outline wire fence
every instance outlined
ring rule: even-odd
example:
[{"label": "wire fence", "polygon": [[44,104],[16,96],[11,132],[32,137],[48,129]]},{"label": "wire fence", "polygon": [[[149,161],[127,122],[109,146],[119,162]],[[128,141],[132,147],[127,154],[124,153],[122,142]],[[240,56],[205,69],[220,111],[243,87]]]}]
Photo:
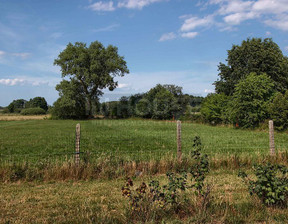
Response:
[{"label": "wire fence", "polygon": [[[104,156],[114,156],[128,160],[143,160],[160,159],[168,155],[173,155],[176,159],[177,149],[177,141],[176,122],[166,121],[134,120],[105,120],[75,121],[34,121],[0,122],[0,163],[13,162],[37,162],[45,160],[54,161],[52,160],[62,161],[73,160],[75,153],[75,128],[78,121],[81,125],[80,152],[80,160],[87,159],[92,161]],[[187,153],[192,149],[194,136],[200,136],[204,148],[204,152],[211,156],[228,156],[233,154],[242,155],[255,156],[269,153],[269,135],[268,130],[260,131],[244,130],[226,127],[214,126],[216,127],[200,124],[182,122],[181,138],[182,152]],[[288,147],[288,135],[285,133],[275,133],[275,145],[276,151],[287,151]]]}]

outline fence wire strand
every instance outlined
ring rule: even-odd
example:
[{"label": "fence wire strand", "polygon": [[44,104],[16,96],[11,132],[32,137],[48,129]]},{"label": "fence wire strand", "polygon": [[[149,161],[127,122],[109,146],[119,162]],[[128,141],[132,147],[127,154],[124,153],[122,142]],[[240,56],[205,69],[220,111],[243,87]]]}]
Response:
[{"label": "fence wire strand", "polygon": [[[95,159],[104,155],[111,155],[130,159],[143,160],[159,159],[168,154],[176,155],[177,144],[176,141],[176,122],[133,120],[93,120],[91,121],[80,121],[81,125],[80,157],[89,156]],[[59,123],[55,122],[51,123],[47,122],[37,126],[36,122],[22,122],[10,123],[10,125],[0,124],[1,129],[0,148],[0,161],[35,161],[50,158],[63,159],[72,158],[75,154],[75,128],[78,121],[59,121]],[[199,136],[202,140],[205,152],[210,155],[219,154],[234,154],[248,153],[252,154],[269,152],[269,140],[268,131],[251,131],[222,127],[213,127],[199,124],[182,122],[182,149],[183,153],[187,153],[192,149],[194,136]],[[275,144],[276,150],[288,150],[288,137],[286,133],[275,133]]]}]

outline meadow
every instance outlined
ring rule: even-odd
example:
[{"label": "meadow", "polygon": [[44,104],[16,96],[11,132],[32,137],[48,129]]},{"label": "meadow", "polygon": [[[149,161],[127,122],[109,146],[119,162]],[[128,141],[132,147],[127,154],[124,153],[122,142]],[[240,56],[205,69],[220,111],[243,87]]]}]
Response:
[{"label": "meadow", "polygon": [[[62,120],[31,120],[9,121],[0,121],[0,151],[1,159],[7,159],[16,161],[21,160],[29,161],[50,158],[63,159],[73,155],[75,146],[75,128],[77,123],[81,123],[81,152],[88,152],[91,158],[99,156],[99,154],[111,154],[132,160],[148,160],[154,158],[160,158],[167,154],[176,154],[176,123],[169,121],[135,120],[131,119],[129,120],[90,120],[86,121]],[[217,156],[223,157],[233,155],[254,157],[269,154],[269,139],[268,130],[257,131],[251,130],[243,130],[230,127],[214,126],[184,122],[182,124],[182,150],[184,154],[191,150],[194,136],[200,136],[204,147],[204,152],[212,157]],[[288,134],[284,133],[275,133],[275,140],[276,150],[285,152],[288,148]]]},{"label": "meadow", "polygon": [[[288,208],[265,207],[256,197],[250,197],[247,187],[237,175],[239,169],[243,168],[249,173],[254,162],[262,163],[269,160],[269,138],[267,129],[259,130],[245,130],[224,126],[211,126],[186,122],[182,122],[182,139],[183,161],[179,166],[176,161],[176,122],[167,121],[139,120],[135,119],[121,120],[43,120],[19,120],[14,121],[0,121],[0,189],[0,223],[137,223],[131,212],[127,199],[122,196],[121,188],[125,183],[126,176],[132,176],[136,186],[143,181],[148,183],[152,180],[167,181],[164,174],[168,171],[178,172],[189,169],[191,162],[188,157],[193,145],[193,139],[196,135],[201,137],[204,152],[208,154],[211,170],[205,182],[212,185],[211,201],[204,211],[197,204],[197,198],[192,191],[186,189],[184,196],[190,200],[190,204],[182,215],[163,211],[160,220],[156,220],[153,215],[146,217],[149,223],[287,223],[288,217]],[[275,132],[275,141],[277,155],[272,162],[287,164],[288,136],[286,132],[279,133]],[[75,146],[75,128],[77,123],[81,124],[81,156],[80,166],[75,166],[73,162]],[[242,162],[247,165],[242,167]]]}]

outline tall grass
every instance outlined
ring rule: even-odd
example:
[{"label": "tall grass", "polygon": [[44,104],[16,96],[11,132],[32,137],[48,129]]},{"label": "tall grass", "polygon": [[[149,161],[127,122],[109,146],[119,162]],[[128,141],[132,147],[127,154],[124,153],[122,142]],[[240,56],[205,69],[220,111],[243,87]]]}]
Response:
[{"label": "tall grass", "polygon": [[[93,161],[83,159],[80,161],[80,165],[76,165],[72,157],[64,161],[52,159],[48,160],[41,160],[37,162],[29,162],[23,161],[18,163],[6,161],[0,164],[0,182],[31,181],[66,181],[73,180],[77,181],[82,180],[109,179],[116,179],[128,176],[136,177],[143,176],[160,175],[169,172],[180,172],[183,170],[188,170],[192,166],[194,162],[188,153],[183,155],[182,162],[178,163],[174,155],[170,154],[165,155],[162,159],[150,159],[149,161],[141,160],[130,160],[124,157],[119,157],[112,155],[103,154]],[[255,164],[260,164],[268,162],[279,164],[288,165],[288,153],[277,153],[277,155],[273,157],[266,155],[260,155],[256,157],[239,156],[236,154],[229,156],[219,156],[217,155],[209,158],[209,161],[211,170],[232,170],[230,171],[246,168],[250,168]]]},{"label": "tall grass", "polygon": [[[0,183],[0,223],[21,223],[25,224],[36,223],[137,223],[137,220],[131,215],[128,202],[122,195],[121,188],[126,181],[123,179],[111,180],[85,181],[48,182],[10,183]],[[241,179],[237,177],[236,172],[217,171],[208,176],[208,182],[213,184],[210,202],[205,210],[199,209],[198,204],[197,197],[188,191],[183,192],[183,204],[184,210],[176,215],[167,211],[155,217],[152,212],[146,216],[148,223],[258,223],[287,223],[288,215],[288,209],[266,208],[255,198],[251,197]],[[140,185],[142,181],[149,182],[151,177],[138,177],[134,181],[136,186]],[[156,179],[165,184],[164,175],[151,178]]]}]

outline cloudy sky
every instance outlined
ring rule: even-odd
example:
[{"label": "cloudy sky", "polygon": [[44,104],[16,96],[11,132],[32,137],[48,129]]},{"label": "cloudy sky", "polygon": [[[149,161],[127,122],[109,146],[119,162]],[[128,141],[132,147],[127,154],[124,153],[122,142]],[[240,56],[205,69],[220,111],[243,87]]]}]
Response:
[{"label": "cloudy sky", "polygon": [[146,91],[158,83],[165,84],[175,84],[183,87],[183,92],[203,96],[215,89],[212,84],[217,78],[217,65],[221,62],[225,62],[227,52],[233,44],[241,44],[241,41],[251,37],[272,38],[280,47],[284,54],[288,55],[288,0],[142,0],[48,0],[0,0],[0,106],[7,106],[12,100],[21,98],[28,99],[38,96],[44,96],[51,105],[59,96],[54,86],[61,81],[60,69],[53,65],[53,61],[69,42],[83,41],[88,44],[97,40],[106,45],[111,44],[118,47],[120,55],[124,56],[131,73],[119,79],[119,87],[113,92],[106,91],[103,100],[113,99],[118,96],[131,94]]}]

